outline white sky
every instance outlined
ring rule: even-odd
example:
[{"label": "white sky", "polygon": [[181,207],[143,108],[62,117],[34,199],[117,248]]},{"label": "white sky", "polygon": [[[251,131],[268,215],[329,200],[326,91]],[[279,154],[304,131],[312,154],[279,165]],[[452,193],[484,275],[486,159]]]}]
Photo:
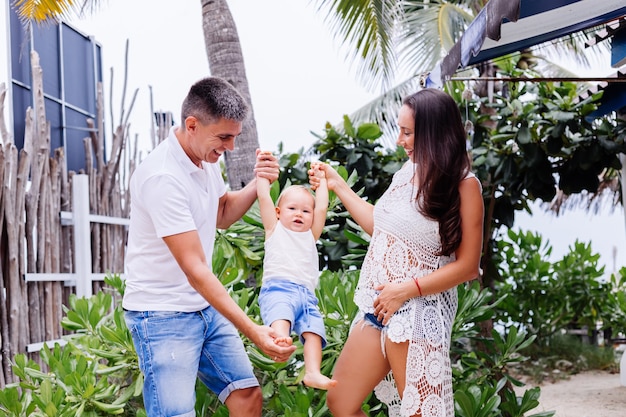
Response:
[{"label": "white sky", "polygon": [[[309,132],[321,133],[327,121],[336,122],[374,97],[358,84],[349,70],[323,22],[323,18],[307,0],[269,0],[265,1],[229,0],[229,5],[237,26],[242,46],[261,147],[275,152],[279,142],[283,142],[286,151],[297,151],[303,146],[308,147],[315,139]],[[116,85],[114,107],[118,112],[124,63],[125,42],[129,38],[129,87],[141,89],[133,112],[134,124],[132,130],[149,132],[150,114],[148,86],[152,86],[155,110],[172,110],[177,123],[181,103],[192,83],[209,74],[202,28],[200,0],[182,0],[175,3],[169,0],[107,0],[95,16],[70,22],[86,35],[93,35],[103,48],[105,82],[109,82],[109,69],[114,66]]]},{"label": "white sky", "polygon": [[[356,81],[355,72],[346,62],[337,42],[333,41],[323,17],[308,0],[228,0],[229,5],[237,26],[243,51],[261,147],[276,152],[279,141],[284,143],[285,151],[294,152],[307,147],[315,140],[310,131],[321,133],[327,121],[336,122],[374,97]],[[130,41],[128,99],[134,89],[139,88],[138,100],[133,111],[132,131],[147,139],[151,121],[148,86],[152,86],[155,110],[173,111],[177,122],[181,102],[191,84],[209,74],[202,29],[200,0],[180,0],[176,2],[165,0],[107,0],[94,16],[71,23],[84,33],[93,36],[103,46],[105,93],[108,101],[110,67],[115,68],[114,108],[118,119],[125,46],[126,39]],[[558,217],[542,214],[542,209],[534,208],[535,216],[518,214],[515,229],[536,230],[553,245],[553,259],[560,259],[576,241],[592,242],[592,249],[601,254],[601,262],[609,272],[626,265],[626,230],[622,209],[612,213],[607,210],[599,215],[577,212]]]}]

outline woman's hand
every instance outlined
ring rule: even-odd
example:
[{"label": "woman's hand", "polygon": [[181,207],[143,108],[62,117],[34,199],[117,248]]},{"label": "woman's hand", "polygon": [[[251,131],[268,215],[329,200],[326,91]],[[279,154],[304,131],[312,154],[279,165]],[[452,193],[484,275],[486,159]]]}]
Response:
[{"label": "woman's hand", "polygon": [[326,178],[327,189],[334,192],[344,206],[353,218],[367,234],[372,235],[374,226],[373,211],[374,206],[356,193],[333,167],[325,163],[317,162],[312,162],[312,168],[308,170],[309,180],[312,189],[315,190],[320,186],[322,175]]},{"label": "woman's hand", "polygon": [[308,171],[309,178],[309,182],[313,191],[319,186],[321,179],[326,178],[329,191],[330,190],[334,190],[336,186],[339,182],[343,180],[339,174],[329,165],[325,163],[319,162],[311,162],[311,167]]},{"label": "woman's hand", "polygon": [[387,283],[377,287],[374,289],[380,293],[374,302],[374,314],[383,325],[387,325],[391,317],[405,302],[409,298],[407,298],[403,283]]}]

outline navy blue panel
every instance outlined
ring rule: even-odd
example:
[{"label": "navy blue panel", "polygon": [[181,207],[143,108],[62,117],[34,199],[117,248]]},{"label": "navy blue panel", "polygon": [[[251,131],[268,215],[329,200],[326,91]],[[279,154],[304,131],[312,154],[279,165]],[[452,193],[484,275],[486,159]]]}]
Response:
[{"label": "navy blue panel", "polygon": [[50,127],[50,156],[54,156],[54,150],[63,146],[62,112],[62,106],[57,102],[56,102],[47,98],[44,99],[46,115],[46,119],[49,121]]},{"label": "navy blue panel", "polygon": [[59,29],[58,25],[47,24],[36,27],[33,33],[34,49],[38,53],[41,67],[43,72],[43,84],[45,93],[57,98],[61,98],[62,87],[61,83],[59,51]]},{"label": "navy blue panel", "polygon": [[582,0],[521,0],[520,5],[520,18],[523,18],[538,14],[557,8],[562,7]]},{"label": "navy blue panel", "polygon": [[24,144],[25,123],[26,115],[26,110],[28,107],[32,107],[32,95],[30,90],[14,83],[12,86],[13,114],[13,121],[14,143],[18,149],[22,149]]},{"label": "navy blue panel", "polygon": [[11,48],[10,52],[11,56],[11,64],[12,78],[27,85],[31,85],[30,58],[29,54],[30,48],[30,43],[29,38],[25,32],[22,25],[17,16],[13,7],[10,7],[10,18],[9,22],[10,26]]},{"label": "navy blue panel", "polygon": [[95,53],[96,73],[97,82],[101,83],[103,79],[102,68],[103,68],[102,63],[102,50],[101,46],[96,43]]},{"label": "navy blue panel", "polygon": [[94,77],[94,66],[93,47],[91,42],[82,35],[67,26],[63,26],[63,56],[65,91],[65,100],[71,104],[92,113],[95,118],[96,108],[96,98],[95,93],[96,89]]},{"label": "navy blue panel", "polygon": [[626,107],[626,83],[611,83],[604,88],[603,89],[603,94],[598,107],[595,111],[589,114],[586,118],[589,121],[595,120],[596,118],[601,117],[614,111],[617,111]]},{"label": "navy blue panel", "polygon": [[101,46],[64,23],[57,25],[52,24],[34,25],[32,36],[26,32],[12,7],[10,17],[10,53],[12,77],[12,88],[15,142],[19,149],[23,148],[26,108],[33,107],[31,89],[32,81],[30,57],[30,49],[37,51],[43,72],[43,82],[46,116],[50,126],[51,142],[50,146],[51,156],[57,148],[65,148],[67,168],[77,172],[84,168],[85,162],[83,140],[88,135],[86,129],[86,118],[96,118],[97,92],[97,83],[102,81],[102,55]]},{"label": "navy blue panel", "polygon": [[84,139],[90,136],[88,130],[87,132],[86,116],[72,109],[66,109],[66,120],[67,124],[66,135],[66,157],[68,170],[78,172],[86,166],[84,146]]},{"label": "navy blue panel", "polygon": [[618,68],[622,66],[626,63],[626,28],[618,30],[611,39],[611,67]]},{"label": "navy blue panel", "polygon": [[[95,57],[96,73],[96,77],[97,83],[101,84],[103,79],[102,70],[102,50],[101,46],[95,43]],[[104,149],[107,149],[107,139],[103,131],[103,143]],[[104,152],[104,162],[107,163],[108,161],[108,157],[106,152]],[[97,94],[94,102],[94,106],[97,104]],[[106,117],[103,113],[103,122],[106,122]],[[94,107],[94,114],[98,115],[97,114],[97,109]],[[97,93],[97,88],[95,89],[96,93]],[[95,121],[95,115],[94,118]]]}]

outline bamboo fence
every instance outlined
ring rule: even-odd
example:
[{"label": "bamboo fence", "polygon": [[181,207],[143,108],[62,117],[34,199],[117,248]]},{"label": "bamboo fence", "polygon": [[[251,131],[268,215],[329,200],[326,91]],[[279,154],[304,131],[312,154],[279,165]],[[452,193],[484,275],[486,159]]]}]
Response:
[{"label": "bamboo fence", "polygon": [[[34,106],[26,111],[24,147],[18,151],[4,119],[5,84],[0,84],[0,337],[0,353],[1,357],[0,388],[14,381],[11,366],[12,358],[17,354],[26,352],[27,344],[62,338],[64,332],[61,326],[62,308],[76,288],[60,281],[31,282],[24,279],[24,273],[74,273],[74,258],[72,227],[61,225],[60,211],[71,211],[73,172],[67,171],[63,149],[50,150],[50,127],[45,114],[42,72],[37,54],[33,51],[31,58]],[[114,129],[109,157],[105,158],[102,86],[98,85],[97,120],[85,120],[91,134],[83,140],[86,158],[85,169],[79,173],[89,175],[90,212],[98,215],[129,218],[128,181],[137,159],[135,138],[133,155],[128,138],[128,116],[122,116],[118,127]],[[91,223],[92,269],[94,273],[123,273],[127,232],[125,226]],[[93,282],[93,293],[102,289],[103,282]],[[28,353],[33,360],[40,361],[38,353]]]}]

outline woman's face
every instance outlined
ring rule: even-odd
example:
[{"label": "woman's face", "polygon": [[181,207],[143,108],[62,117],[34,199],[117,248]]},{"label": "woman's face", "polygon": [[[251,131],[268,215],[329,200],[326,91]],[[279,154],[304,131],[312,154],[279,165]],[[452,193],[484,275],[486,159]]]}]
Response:
[{"label": "woman's face", "polygon": [[403,105],[400,110],[398,117],[399,135],[397,141],[397,145],[403,147],[407,155],[412,162],[415,162],[414,147],[414,132],[415,122],[412,109],[407,105]]}]

